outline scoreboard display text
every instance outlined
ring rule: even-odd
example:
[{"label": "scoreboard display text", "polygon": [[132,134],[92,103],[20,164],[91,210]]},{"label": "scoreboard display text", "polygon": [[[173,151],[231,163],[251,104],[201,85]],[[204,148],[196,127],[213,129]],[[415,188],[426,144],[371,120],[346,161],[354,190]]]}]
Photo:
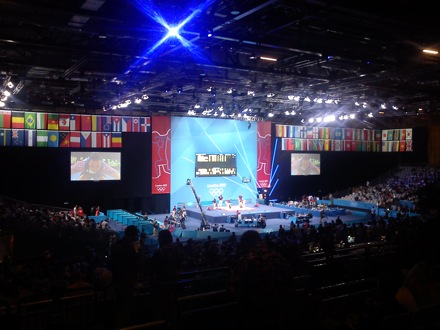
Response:
[{"label": "scoreboard display text", "polygon": [[236,161],[236,155],[224,153],[225,154],[196,154],[196,159],[195,176],[198,177],[227,176],[237,176]]}]

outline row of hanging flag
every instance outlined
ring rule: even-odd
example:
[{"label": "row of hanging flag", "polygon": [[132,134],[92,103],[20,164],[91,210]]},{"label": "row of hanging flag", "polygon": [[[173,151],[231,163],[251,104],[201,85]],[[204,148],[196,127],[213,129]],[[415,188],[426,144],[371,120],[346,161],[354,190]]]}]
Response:
[{"label": "row of hanging flag", "polygon": [[150,132],[151,128],[151,117],[118,116],[110,115],[74,114],[35,112],[0,110],[0,128],[11,129],[41,130],[60,131],[78,131],[101,132]]},{"label": "row of hanging flag", "polygon": [[312,127],[276,124],[275,129],[275,136],[281,140],[281,149],[288,151],[354,151],[377,152],[406,152],[413,151],[412,128],[382,130],[368,129],[343,128],[325,127]]}]

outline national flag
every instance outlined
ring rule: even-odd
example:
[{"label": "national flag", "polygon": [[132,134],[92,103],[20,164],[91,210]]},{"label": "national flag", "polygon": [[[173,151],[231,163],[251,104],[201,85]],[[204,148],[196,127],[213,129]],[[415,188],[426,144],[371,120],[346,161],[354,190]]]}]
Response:
[{"label": "national flag", "polygon": [[301,126],[294,126],[294,138],[300,138],[301,136]]},{"label": "national flag", "polygon": [[342,140],[342,129],[340,128],[334,128],[334,139],[337,140]]},{"label": "national flag", "polygon": [[70,117],[70,130],[73,131],[80,131],[81,127],[81,121],[80,115],[71,114]]},{"label": "national flag", "polygon": [[91,118],[91,130],[95,132],[100,132],[102,127],[102,116],[100,115],[92,115]]},{"label": "national flag", "polygon": [[[12,129],[11,138],[11,145],[14,146],[24,146],[24,129]],[[23,115],[23,120],[24,118],[24,113]]]},{"label": "national flag", "polygon": [[300,137],[301,139],[305,139],[307,136],[307,128],[303,126],[300,129]]},{"label": "national flag", "polygon": [[362,140],[365,141],[371,141],[372,139],[372,131],[368,129],[363,129],[362,132],[363,136],[362,134]]},{"label": "national flag", "polygon": [[412,152],[413,150],[413,145],[412,140],[406,140],[406,151],[408,152]]},{"label": "national flag", "polygon": [[34,129],[29,129],[25,130],[25,146],[32,147],[36,146],[36,141],[37,131]]},{"label": "national flag", "polygon": [[114,148],[121,148],[122,146],[122,133],[120,132],[113,132],[111,135],[111,147]]},{"label": "national flag", "polygon": [[132,117],[128,117],[124,116],[122,118],[122,129],[121,127],[122,132],[132,132]]},{"label": "national flag", "polygon": [[140,118],[138,117],[133,117],[132,123],[133,127],[132,132],[140,132]]},{"label": "national flag", "polygon": [[288,151],[290,150],[294,150],[293,139],[289,138],[282,138],[281,140],[282,146],[282,150]]},{"label": "national flag", "polygon": [[0,110],[0,128],[11,128],[11,124],[12,112],[7,110]]},{"label": "national flag", "polygon": [[0,146],[10,146],[11,144],[11,130],[9,129],[0,129]]},{"label": "national flag", "polygon": [[140,117],[140,131],[143,132],[150,132],[151,126],[150,119],[152,118],[148,117]]},{"label": "national flag", "polygon": [[46,130],[47,128],[48,114],[46,113],[37,113],[37,129]]},{"label": "national flag", "polygon": [[60,114],[59,117],[59,130],[62,131],[66,131],[70,130],[70,114]]},{"label": "national flag", "polygon": [[352,140],[354,139],[353,134],[353,129],[351,128],[345,128],[344,130],[345,136],[345,140]]},{"label": "national flag", "polygon": [[292,138],[294,137],[294,126],[292,125],[288,125],[287,128],[287,137]]},{"label": "national flag", "polygon": [[102,134],[104,133],[98,132],[92,132],[91,137],[91,147],[94,148],[101,148],[102,146]]},{"label": "national flag", "polygon": [[91,146],[91,132],[83,132],[82,130],[81,135],[81,141],[80,143],[82,148],[90,148]]},{"label": "national flag", "polygon": [[36,117],[36,113],[34,112],[25,112],[25,127],[26,129],[30,129],[32,130],[36,129],[36,121],[37,123]]},{"label": "national flag", "polygon": [[103,133],[102,136],[102,148],[111,148],[111,138],[112,134],[110,133]]},{"label": "national flag", "polygon": [[92,122],[91,115],[81,115],[81,130],[84,131],[91,131],[92,129]]},{"label": "national flag", "polygon": [[406,129],[401,129],[400,135],[401,139],[402,140],[406,140]]},{"label": "national flag", "polygon": [[276,137],[286,137],[286,125],[276,124]]},{"label": "national flag", "polygon": [[319,139],[318,142],[318,151],[324,151],[325,140],[323,139]]},{"label": "national flag", "polygon": [[309,139],[313,139],[313,127],[307,127],[307,131],[306,138]]},{"label": "national flag", "polygon": [[64,131],[60,132],[59,133],[59,146],[62,147],[70,147],[70,132]]},{"label": "national flag", "polygon": [[373,130],[374,134],[374,141],[379,142],[381,141],[381,130]]},{"label": "national flag", "polygon": [[342,151],[342,145],[341,147],[342,141],[340,140],[333,140],[332,143],[332,151]]},{"label": "national flag", "polygon": [[396,141],[402,140],[401,139],[401,134],[400,136],[401,130],[399,129],[394,129],[394,135],[393,140]]},{"label": "national flag", "polygon": [[111,132],[112,130],[112,118],[111,116],[103,115],[102,118],[102,132]]},{"label": "national flag", "polygon": [[48,116],[48,130],[58,130],[59,118],[59,114],[49,113]]},{"label": "national flag", "polygon": [[[58,147],[59,145],[59,132],[57,131],[48,131],[48,147]],[[57,122],[58,124],[58,121]]]},{"label": "national flag", "polygon": [[112,116],[112,131],[115,132],[121,132],[122,128],[122,117],[120,116]]},{"label": "national flag", "polygon": [[406,140],[412,140],[412,129],[410,128],[408,129],[406,129]]},{"label": "national flag", "polygon": [[[80,147],[81,145],[80,136],[80,132],[78,131],[71,131],[70,134],[70,147]],[[76,119],[79,120],[79,118]]]},{"label": "national flag", "polygon": [[46,130],[37,130],[37,147],[47,147],[48,141],[48,131]]},{"label": "national flag", "polygon": [[319,137],[319,131],[318,127],[313,127],[312,131],[313,133],[311,134],[313,134],[312,138],[314,139],[318,139]]},{"label": "national flag", "polygon": [[12,114],[12,128],[20,129],[24,129],[25,125],[24,124],[24,112],[18,111],[13,111]]},{"label": "national flag", "polygon": [[324,142],[324,151],[330,151],[331,147],[331,140],[329,139],[325,139]]},{"label": "national flag", "polygon": [[394,137],[394,130],[388,130],[387,133],[387,140],[389,141],[393,141]]},{"label": "national flag", "polygon": [[313,140],[311,139],[307,139],[307,151],[312,151],[313,149]]}]

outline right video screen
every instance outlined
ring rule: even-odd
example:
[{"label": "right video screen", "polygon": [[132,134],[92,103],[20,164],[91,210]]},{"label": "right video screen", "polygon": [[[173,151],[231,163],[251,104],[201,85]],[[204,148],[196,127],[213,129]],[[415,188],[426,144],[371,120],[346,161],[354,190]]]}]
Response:
[{"label": "right video screen", "polygon": [[321,171],[321,161],[319,153],[291,153],[291,176],[298,175],[320,175]]}]

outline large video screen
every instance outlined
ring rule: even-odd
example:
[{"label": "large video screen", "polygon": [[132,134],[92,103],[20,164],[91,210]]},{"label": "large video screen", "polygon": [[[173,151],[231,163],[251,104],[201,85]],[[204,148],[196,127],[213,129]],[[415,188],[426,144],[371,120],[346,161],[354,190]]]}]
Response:
[{"label": "large video screen", "polygon": [[213,154],[200,153],[196,154],[195,169],[195,177],[204,177],[227,176],[236,176],[237,174],[236,155],[231,153]]},{"label": "large video screen", "polygon": [[321,161],[319,153],[291,153],[291,175],[321,175]]},{"label": "large video screen", "polygon": [[117,180],[121,180],[121,152],[71,152],[70,159],[71,181],[98,181]]}]

